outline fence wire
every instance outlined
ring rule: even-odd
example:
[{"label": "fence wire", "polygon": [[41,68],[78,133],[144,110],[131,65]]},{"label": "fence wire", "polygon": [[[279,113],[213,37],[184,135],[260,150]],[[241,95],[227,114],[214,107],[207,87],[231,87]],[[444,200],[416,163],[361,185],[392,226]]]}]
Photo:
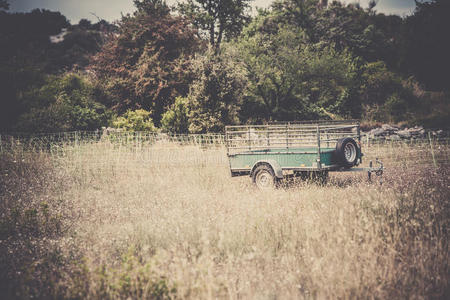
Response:
[{"label": "fence wire", "polygon": [[76,131],[74,132],[46,133],[28,134],[0,134],[0,149],[1,153],[9,151],[11,147],[15,148],[20,147],[28,151],[47,151],[51,152],[59,147],[65,146],[65,147],[86,145],[101,142],[108,142],[112,144],[133,147],[139,147],[152,145],[160,143],[164,143],[182,145],[191,145],[203,147],[219,147],[225,144],[224,134],[173,134],[146,132],[113,132],[91,131]]},{"label": "fence wire", "polygon": [[[227,165],[224,134],[176,134],[145,132],[113,132],[91,131],[78,131],[74,132],[49,133],[27,134],[0,134],[0,154],[27,152],[45,152],[56,158],[65,158],[70,157],[81,163],[86,162],[100,164],[107,164],[113,159],[118,162],[125,163],[134,162],[153,162],[171,164],[189,164],[196,165],[204,163],[211,164]],[[440,137],[429,135],[420,138],[399,140],[376,139],[365,135],[361,140],[365,161],[378,157],[391,160],[393,162],[407,161],[414,162],[426,158],[427,162],[436,165],[450,166],[450,139],[446,137]],[[207,149],[216,149],[221,151],[201,151]],[[98,157],[100,153],[108,158]],[[192,146],[187,148],[178,146]]]}]

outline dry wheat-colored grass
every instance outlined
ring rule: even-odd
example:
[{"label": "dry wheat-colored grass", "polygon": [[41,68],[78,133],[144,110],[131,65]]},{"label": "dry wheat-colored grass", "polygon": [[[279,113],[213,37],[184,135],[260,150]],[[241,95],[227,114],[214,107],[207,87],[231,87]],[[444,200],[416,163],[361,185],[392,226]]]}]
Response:
[{"label": "dry wheat-colored grass", "polygon": [[[17,182],[31,174],[48,174],[31,191],[29,206],[39,206],[43,197],[53,205],[53,210],[58,212],[58,231],[51,238],[52,249],[56,249],[61,261],[48,260],[49,268],[42,268],[41,273],[55,272],[54,276],[40,282],[25,280],[18,275],[8,283],[8,291],[23,296],[33,295],[72,298],[170,298],[194,299],[227,298],[232,299],[317,298],[444,298],[449,295],[449,258],[448,243],[450,170],[448,145],[434,145],[434,160],[428,144],[389,144],[372,146],[365,151],[368,159],[379,157],[384,160],[386,169],[383,185],[366,183],[366,174],[334,174],[325,186],[301,182],[268,192],[262,192],[253,187],[248,177],[230,178],[225,150],[220,147],[204,149],[194,146],[181,146],[174,143],[158,143],[150,145],[119,145],[106,141],[72,146],[65,146],[58,156],[38,155],[42,159],[31,158],[51,171],[29,171],[15,177]],[[7,266],[11,270],[18,270],[17,263],[36,262],[31,258]],[[7,201],[14,201],[11,195],[19,193],[12,188],[9,195],[2,194]],[[10,214],[10,205],[4,205],[3,214]],[[41,246],[39,251],[49,253],[49,246]],[[45,233],[34,240],[49,239]],[[2,244],[13,242],[12,238],[1,240]],[[16,234],[13,230],[2,235]],[[38,217],[45,218],[38,209]],[[36,276],[34,268],[30,275]]]}]

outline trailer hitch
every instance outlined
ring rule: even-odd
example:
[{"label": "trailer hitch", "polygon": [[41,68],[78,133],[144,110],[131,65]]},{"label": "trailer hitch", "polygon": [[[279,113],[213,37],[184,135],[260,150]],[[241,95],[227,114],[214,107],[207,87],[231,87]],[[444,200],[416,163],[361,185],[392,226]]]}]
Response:
[{"label": "trailer hitch", "polygon": [[372,173],[375,173],[376,176],[380,178],[380,186],[383,183],[382,178],[384,167],[382,161],[377,158],[376,159],[375,163],[379,166],[377,167],[373,167],[373,163],[371,160],[369,163],[369,168],[367,169],[368,175],[368,181],[371,182],[371,177]]}]

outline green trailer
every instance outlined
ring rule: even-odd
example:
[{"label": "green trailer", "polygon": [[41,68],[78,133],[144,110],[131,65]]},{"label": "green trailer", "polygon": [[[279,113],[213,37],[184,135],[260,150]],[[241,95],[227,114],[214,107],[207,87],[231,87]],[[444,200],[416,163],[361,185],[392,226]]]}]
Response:
[{"label": "green trailer", "polygon": [[367,171],[370,179],[372,173],[382,176],[383,164],[377,159],[378,167],[372,167],[372,161],[367,168],[354,168],[362,163],[363,154],[361,150],[361,137],[359,121],[317,121],[278,123],[265,125],[226,126],[225,134],[226,145],[230,168],[231,176],[237,176],[250,175],[254,183],[260,188],[267,188],[275,186],[279,181],[287,177],[316,178],[322,180],[326,179],[329,171]]}]

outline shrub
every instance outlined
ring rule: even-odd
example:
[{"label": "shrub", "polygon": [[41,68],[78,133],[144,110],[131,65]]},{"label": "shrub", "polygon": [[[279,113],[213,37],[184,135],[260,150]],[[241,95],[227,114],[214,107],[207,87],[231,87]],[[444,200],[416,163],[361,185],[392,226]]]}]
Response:
[{"label": "shrub", "polygon": [[55,298],[57,282],[62,279],[63,273],[67,271],[67,261],[61,254],[61,248],[53,242],[66,235],[71,228],[73,213],[71,199],[61,196],[70,181],[68,174],[61,170],[56,170],[47,155],[21,151],[23,150],[13,147],[6,153],[0,153],[0,197],[1,201],[0,207],[0,294],[4,299]]},{"label": "shrub", "polygon": [[60,76],[48,76],[45,86],[32,88],[21,98],[23,105],[30,108],[28,111],[20,116],[17,124],[14,129],[18,131],[35,132],[48,132],[63,131],[86,130],[95,130],[107,125],[112,115],[106,107],[100,103],[96,102],[95,95],[96,91],[94,86],[87,77],[74,73],[70,73]]},{"label": "shrub", "polygon": [[359,84],[357,76],[357,65],[351,54],[346,51],[339,52],[330,47],[325,47],[321,45],[309,45],[306,41],[305,32],[295,27],[276,25],[267,31],[267,27],[271,20],[270,16],[262,20],[255,19],[254,23],[246,29],[238,43],[240,55],[249,75],[249,83],[246,92],[245,104],[241,114],[251,122],[258,121],[278,120],[282,121],[334,117],[334,115],[352,116],[359,113],[355,90]]},{"label": "shrub", "polygon": [[419,95],[415,91],[417,83],[413,80],[405,80],[398,75],[388,70],[387,65],[383,62],[380,61],[372,63],[368,63],[363,66],[361,70],[362,74],[362,83],[360,89],[360,93],[363,107],[362,118],[368,121],[395,122],[407,121],[410,120],[415,108],[418,104],[417,100]]},{"label": "shrub", "polygon": [[147,262],[136,253],[138,252],[132,245],[126,253],[122,254],[121,260],[112,266],[103,265],[95,271],[90,279],[97,283],[95,293],[99,298],[116,299],[171,299],[176,292],[176,288],[170,286],[167,279],[155,273],[152,269],[151,259]]},{"label": "shrub", "polygon": [[149,131],[153,132],[156,131],[156,127],[155,127],[151,118],[150,117],[150,112],[142,109],[136,110],[128,110],[124,115],[119,117],[113,122],[113,126],[117,128],[122,128],[128,131]]},{"label": "shrub", "polygon": [[188,107],[189,109],[189,131],[193,133],[216,132],[222,131],[225,126],[239,122],[238,115],[239,108],[243,100],[244,92],[247,82],[245,69],[234,59],[232,51],[224,51],[218,55],[213,49],[209,49],[205,55],[197,57],[193,64],[193,71],[196,79],[192,84],[190,88]]},{"label": "shrub", "polygon": [[161,122],[162,129],[169,132],[178,133],[187,133],[189,128],[188,111],[188,99],[183,97],[177,97],[174,104],[172,105],[170,109],[163,114]]}]

